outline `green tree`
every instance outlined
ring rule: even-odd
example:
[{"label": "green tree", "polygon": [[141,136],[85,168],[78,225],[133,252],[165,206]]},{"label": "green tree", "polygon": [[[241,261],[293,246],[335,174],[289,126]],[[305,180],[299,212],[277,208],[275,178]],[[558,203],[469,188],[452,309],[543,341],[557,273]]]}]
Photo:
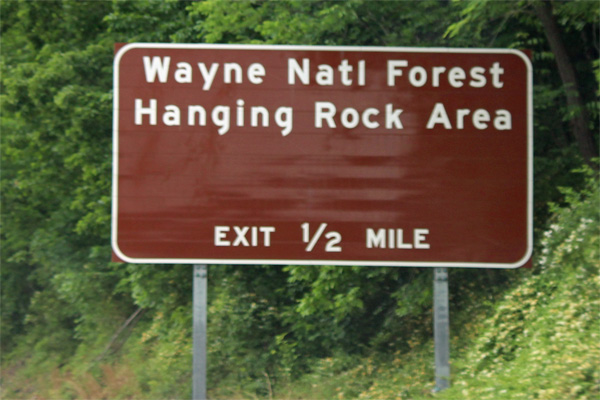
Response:
[{"label": "green tree", "polygon": [[[416,2],[328,1],[122,1],[110,2],[59,0],[50,2],[1,1],[1,68],[2,251],[2,351],[19,347],[37,363],[49,359],[70,366],[102,356],[112,336],[129,316],[144,308],[142,332],[128,354],[144,362],[138,374],[145,395],[162,398],[172,393],[187,395],[187,389],[180,388],[188,373],[190,314],[192,272],[189,266],[127,265],[110,263],[110,219],[112,64],[115,43],[132,41],[393,46],[509,47],[531,49],[535,72],[535,148],[536,226],[543,227],[546,221],[545,203],[568,197],[555,186],[579,186],[570,170],[592,154],[572,145],[597,134],[598,44],[598,8],[586,1],[541,3],[531,2],[448,1],[429,0]],[[431,271],[420,269],[332,267],[218,266],[210,269],[210,373],[215,382],[242,383],[262,395],[270,394],[264,375],[277,385],[277,371],[301,373],[310,367],[311,359],[330,356],[338,352],[363,353],[378,351],[384,354],[406,349],[406,340],[415,330],[430,334]],[[514,280],[514,271],[452,270],[452,306],[460,308],[474,297],[486,301]],[[568,43],[567,56],[578,84],[557,71],[553,39],[536,13],[550,13],[564,43]],[[587,108],[590,121],[571,125]],[[578,103],[569,97],[576,86]]]},{"label": "green tree", "polygon": [[[63,315],[51,331],[71,330],[78,320],[78,326],[89,324],[88,330],[101,323],[92,316],[102,314],[106,301],[114,295],[110,289],[119,278],[119,271],[110,268],[108,248],[104,243],[110,238],[106,229],[110,216],[110,196],[111,88],[110,65],[112,57],[112,42],[103,36],[105,15],[110,8],[110,4],[100,2],[84,3],[66,1],[52,3],[30,2],[3,2],[3,17],[2,80],[2,222],[3,262],[2,273],[3,319],[3,346],[12,345],[11,334],[23,332],[25,321],[43,330],[43,321],[52,314],[48,309],[48,303],[56,304],[56,314]],[[60,337],[53,346],[69,342]]]},{"label": "green tree", "polygon": [[[563,122],[568,122],[568,128],[563,124],[563,134],[559,136],[575,142],[581,155],[587,163],[593,166],[592,159],[598,156],[597,136],[598,128],[596,122],[598,114],[597,89],[599,81],[594,79],[598,74],[598,55],[599,49],[596,35],[600,22],[600,10],[594,2],[583,0],[564,2],[556,2],[548,0],[525,0],[514,2],[499,2],[484,0],[468,0],[455,2],[461,9],[462,18],[448,29],[447,36],[451,38],[469,37],[473,36],[481,40],[491,37],[487,45],[493,46],[522,47],[533,50],[537,87],[548,85],[541,94],[543,97],[562,95],[560,108]],[[590,119],[590,112],[594,118]]]}]

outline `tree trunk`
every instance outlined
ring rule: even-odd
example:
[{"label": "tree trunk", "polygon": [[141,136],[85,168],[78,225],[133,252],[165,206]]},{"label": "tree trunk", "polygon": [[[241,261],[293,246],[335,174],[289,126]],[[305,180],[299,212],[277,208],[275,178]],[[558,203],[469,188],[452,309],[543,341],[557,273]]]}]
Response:
[{"label": "tree trunk", "polygon": [[559,73],[565,89],[568,109],[571,115],[570,121],[573,132],[581,153],[587,163],[591,165],[591,159],[598,156],[598,150],[594,142],[594,139],[589,127],[589,116],[577,82],[575,70],[568,54],[558,26],[552,12],[552,6],[550,1],[533,1],[535,11],[543,26],[545,34],[555,58]]}]

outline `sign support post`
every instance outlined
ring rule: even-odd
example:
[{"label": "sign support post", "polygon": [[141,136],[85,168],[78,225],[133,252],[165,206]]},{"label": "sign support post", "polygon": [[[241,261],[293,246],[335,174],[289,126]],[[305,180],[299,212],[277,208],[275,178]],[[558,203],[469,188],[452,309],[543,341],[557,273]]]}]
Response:
[{"label": "sign support post", "polygon": [[194,265],[193,278],[193,378],[193,400],[207,400],[207,387],[206,383],[207,367],[207,348],[206,350],[207,336],[207,264]]},{"label": "sign support post", "polygon": [[449,342],[449,320],[448,277],[447,268],[434,268],[434,328],[435,376],[436,392],[446,389],[450,387],[450,368],[449,361],[450,357]]}]

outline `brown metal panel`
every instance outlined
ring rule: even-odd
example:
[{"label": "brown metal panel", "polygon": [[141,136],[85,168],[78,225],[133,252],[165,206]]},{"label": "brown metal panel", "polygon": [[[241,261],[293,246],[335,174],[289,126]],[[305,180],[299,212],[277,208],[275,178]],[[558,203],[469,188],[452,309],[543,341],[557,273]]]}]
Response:
[{"label": "brown metal panel", "polygon": [[[121,48],[115,57],[115,80],[113,249],[120,258],[129,262],[181,263],[270,263],[488,267],[515,268],[527,262],[531,251],[531,68],[528,59],[519,52],[507,50],[195,45],[132,44]],[[288,81],[290,59],[310,64],[309,84]],[[152,83],[147,76],[154,56],[163,64],[170,57],[165,82],[160,82],[158,71]],[[315,116],[318,103],[337,108],[332,128],[324,117],[320,128]],[[224,66],[235,63],[240,66],[242,83],[224,81]],[[189,106],[200,106],[206,111],[206,122],[188,121]],[[510,115],[509,129],[500,129],[493,123],[497,110]],[[199,64],[217,69],[209,89]],[[389,60],[401,60],[391,87]],[[445,112],[449,119],[427,126],[436,112]],[[228,108],[228,128],[219,122]],[[259,64],[265,74],[247,72]],[[332,71],[333,85],[319,85],[329,78]],[[268,126],[263,126],[261,115],[268,113]],[[180,121],[173,120],[173,110],[179,110]],[[293,125],[283,123],[291,117]]]}]

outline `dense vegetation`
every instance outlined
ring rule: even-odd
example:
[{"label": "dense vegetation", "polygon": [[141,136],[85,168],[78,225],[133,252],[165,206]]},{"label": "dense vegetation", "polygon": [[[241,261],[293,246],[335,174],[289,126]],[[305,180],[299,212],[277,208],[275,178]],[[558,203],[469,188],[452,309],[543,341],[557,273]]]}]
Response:
[{"label": "dense vegetation", "polygon": [[530,49],[535,70],[535,217],[536,247],[533,269],[509,271],[451,269],[453,388],[433,395],[430,269],[395,268],[268,266],[211,266],[209,272],[209,391],[211,398],[296,398],[595,399],[600,396],[599,349],[600,263],[598,168],[598,110],[600,6],[594,1],[547,2],[447,1],[429,0],[416,2],[324,1],[62,1],[1,1],[1,19],[2,293],[1,302],[2,398],[138,398],[191,398],[191,267],[183,265],[135,265],[110,263],[110,204],[113,50],[117,42],[261,43],[400,46],[501,47]]}]

